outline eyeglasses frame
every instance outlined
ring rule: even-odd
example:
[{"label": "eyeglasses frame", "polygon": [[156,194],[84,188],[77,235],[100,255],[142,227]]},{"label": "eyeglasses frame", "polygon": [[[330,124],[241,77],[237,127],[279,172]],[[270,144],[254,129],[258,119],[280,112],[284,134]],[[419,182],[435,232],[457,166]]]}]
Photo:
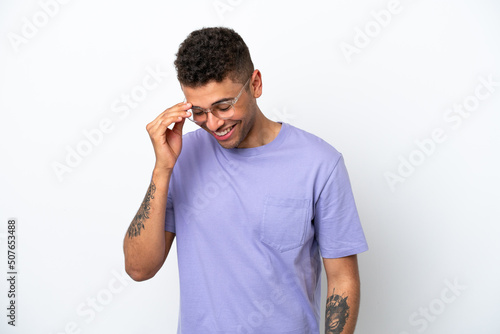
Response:
[{"label": "eyeglasses frame", "polygon": [[[242,95],[244,89],[250,81],[251,77],[250,77],[243,86],[237,96],[231,100],[220,102],[216,104],[210,108],[204,109],[206,108],[196,107],[192,107],[190,110],[194,109],[199,110],[203,112],[208,114],[209,112],[216,117],[222,119],[228,119],[234,116],[235,108],[234,106]],[[233,113],[232,115],[225,118],[220,117],[216,116],[212,113],[212,109],[219,104],[230,104],[232,109],[233,109]],[[200,122],[187,118],[191,121],[198,125],[205,123],[206,121],[207,120]],[[194,114],[191,115],[194,117]],[[185,99],[184,102],[186,101]]]}]

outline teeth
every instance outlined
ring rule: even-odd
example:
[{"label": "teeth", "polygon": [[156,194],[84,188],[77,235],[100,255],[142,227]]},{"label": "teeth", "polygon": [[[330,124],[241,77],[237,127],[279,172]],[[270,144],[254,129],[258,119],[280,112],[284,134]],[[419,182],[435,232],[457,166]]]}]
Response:
[{"label": "teeth", "polygon": [[214,133],[218,136],[223,136],[230,132],[231,130],[234,126],[231,126],[231,127],[222,132],[216,132]]}]

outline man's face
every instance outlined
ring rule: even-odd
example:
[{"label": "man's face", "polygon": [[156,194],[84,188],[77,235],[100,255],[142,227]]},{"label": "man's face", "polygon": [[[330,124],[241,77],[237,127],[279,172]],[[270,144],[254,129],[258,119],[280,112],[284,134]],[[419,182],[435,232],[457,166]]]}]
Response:
[{"label": "man's face", "polygon": [[[206,122],[199,125],[216,138],[220,145],[225,148],[235,148],[241,146],[245,147],[245,140],[252,129],[255,122],[256,112],[256,104],[246,86],[234,107],[234,114],[230,119],[224,120],[220,119],[208,112]],[[212,81],[201,87],[182,87],[187,102],[191,103],[193,107],[210,108],[216,103],[228,99],[234,99],[242,89],[243,84],[234,82],[227,78],[220,82]]]}]

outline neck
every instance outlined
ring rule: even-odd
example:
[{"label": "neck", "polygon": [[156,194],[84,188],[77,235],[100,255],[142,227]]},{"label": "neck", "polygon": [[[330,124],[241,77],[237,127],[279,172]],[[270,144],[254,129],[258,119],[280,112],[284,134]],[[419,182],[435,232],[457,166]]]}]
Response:
[{"label": "neck", "polygon": [[256,114],[255,121],[251,129],[246,138],[237,148],[248,148],[262,146],[267,144],[273,141],[279,133],[281,128],[281,124],[270,120],[263,115],[259,108]]}]

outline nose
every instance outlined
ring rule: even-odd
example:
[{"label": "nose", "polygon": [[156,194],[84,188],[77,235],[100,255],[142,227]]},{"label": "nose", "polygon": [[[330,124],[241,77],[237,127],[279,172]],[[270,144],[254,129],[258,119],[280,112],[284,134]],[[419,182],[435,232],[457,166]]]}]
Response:
[{"label": "nose", "polygon": [[210,112],[208,112],[207,115],[206,125],[208,129],[212,131],[216,131],[218,129],[224,124],[224,120],[220,119],[215,116]]}]

